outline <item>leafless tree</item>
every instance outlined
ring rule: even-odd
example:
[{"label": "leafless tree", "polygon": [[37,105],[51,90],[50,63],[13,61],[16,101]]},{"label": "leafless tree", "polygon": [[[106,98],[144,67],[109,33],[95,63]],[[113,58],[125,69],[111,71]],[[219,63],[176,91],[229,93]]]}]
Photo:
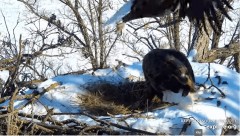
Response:
[{"label": "leafless tree", "polygon": [[[9,29],[8,23],[4,14],[1,12],[3,14],[1,14],[4,20],[5,27],[7,31],[7,34],[2,37],[1,36],[0,43],[1,41],[0,48],[0,70],[8,70],[9,72],[9,76],[6,82],[2,82],[1,85],[2,83],[0,90],[1,96],[10,95],[15,91],[16,85],[18,81],[19,73],[22,69],[21,70],[20,66],[22,62],[22,51],[24,47],[24,45],[19,42],[18,44],[15,33],[15,28],[18,26],[19,22],[19,18],[17,19],[16,24],[11,33]],[[21,34],[19,40],[20,42],[21,40]]]},{"label": "leafless tree", "polygon": [[[10,31],[7,20],[4,14],[2,13],[4,20],[5,27],[8,32],[0,37],[0,71],[5,70],[9,71],[9,76],[6,82],[3,82],[1,88],[0,87],[1,96],[11,95],[15,90],[16,88],[21,89],[23,82],[31,82],[34,80],[45,80],[48,76],[46,71],[50,69],[55,75],[59,74],[58,69],[53,67],[50,63],[43,61],[39,61],[39,59],[42,59],[47,55],[42,52],[52,49],[56,48],[62,45],[66,44],[66,42],[59,43],[53,44],[46,44],[44,41],[48,35],[47,34],[53,31],[47,31],[47,29],[41,31],[39,28],[35,33],[31,33],[32,38],[25,38],[20,34],[19,40],[17,39],[16,30],[20,21],[19,17],[12,31],[11,29]],[[35,24],[37,21],[30,23],[34,25],[38,28]],[[39,44],[38,40],[42,40],[42,44]],[[39,70],[39,64],[43,68]],[[35,35],[42,35],[38,36]],[[59,54],[62,55],[64,54]]]},{"label": "leafless tree", "polygon": [[[64,8],[64,11],[61,10],[58,14],[52,13],[47,14],[45,11],[39,11],[37,6],[38,1],[34,3],[26,0],[17,0],[21,2],[26,5],[30,12],[40,19],[48,22],[48,28],[47,30],[55,28],[59,34],[57,42],[69,42],[64,46],[70,46],[81,51],[82,55],[91,62],[93,70],[95,70],[99,68],[103,68],[107,67],[107,59],[109,56],[111,51],[114,47],[118,39],[119,35],[114,35],[114,30],[107,27],[105,28],[103,25],[104,22],[103,15],[108,9],[111,4],[112,3],[108,0],[85,1],[73,0],[56,0],[61,3],[60,7]],[[50,43],[46,44],[52,47],[54,42]],[[48,41],[42,38],[42,42],[46,42]],[[41,33],[39,33],[38,37],[41,37]],[[54,11],[57,12],[57,9]]]}]

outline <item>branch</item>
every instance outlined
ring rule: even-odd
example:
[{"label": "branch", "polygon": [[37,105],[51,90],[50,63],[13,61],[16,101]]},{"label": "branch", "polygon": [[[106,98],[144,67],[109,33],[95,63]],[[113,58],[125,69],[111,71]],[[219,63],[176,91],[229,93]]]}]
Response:
[{"label": "branch", "polygon": [[208,62],[212,62],[217,59],[224,58],[226,58],[240,52],[240,43],[236,42],[234,43],[228,44],[230,45],[226,48],[219,48],[213,49],[207,52],[205,58],[202,58],[198,61],[201,62],[205,63]]},{"label": "branch", "polygon": [[141,130],[128,127],[123,126],[121,125],[106,121],[98,119],[98,118],[94,116],[84,112],[79,112],[81,113],[55,113],[52,115],[64,115],[68,114],[73,115],[83,115],[93,119],[94,120],[102,124],[109,125],[107,126],[112,126],[116,127],[120,129],[126,130],[132,132],[143,134],[150,135],[157,135],[157,133],[153,133]]},{"label": "branch", "polygon": [[160,19],[156,18],[155,19],[154,17],[155,21],[151,21],[144,24],[136,28],[132,27],[131,25],[127,24],[128,26],[134,29],[134,32],[138,31],[138,30],[147,26],[151,24],[153,24],[158,23],[158,27],[161,28],[165,28],[173,25],[182,21],[184,20],[178,19],[167,22],[164,24],[161,23]]},{"label": "branch", "polygon": [[209,79],[211,83],[211,86],[207,89],[210,89],[212,87],[216,88],[220,93],[224,99],[226,96],[222,91],[221,89],[220,89],[215,85],[214,84],[212,80],[211,81],[210,72],[210,63],[208,63],[208,77],[204,83],[205,84]]},{"label": "branch", "polygon": [[[72,36],[79,42],[84,46],[87,46],[78,36],[73,33],[70,32],[65,29],[64,26],[63,26],[56,21],[52,21],[51,24],[53,24],[63,31],[64,32],[71,36]],[[29,4],[30,3],[23,1],[25,0],[16,0],[20,2],[21,2],[28,7],[31,12],[38,17],[41,17],[39,18],[46,20],[44,21],[49,21],[50,19],[50,18],[44,15],[40,15],[36,10],[37,9],[33,9],[35,8]]]}]

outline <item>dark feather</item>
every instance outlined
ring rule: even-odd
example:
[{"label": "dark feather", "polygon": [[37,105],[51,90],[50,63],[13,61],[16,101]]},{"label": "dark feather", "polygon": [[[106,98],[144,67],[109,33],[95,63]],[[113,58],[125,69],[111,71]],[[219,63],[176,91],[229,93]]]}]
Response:
[{"label": "dark feather", "polygon": [[232,9],[232,8],[229,3],[225,0],[221,1],[222,0],[189,0],[189,6],[187,9],[185,14],[187,15],[190,20],[191,21],[195,21],[197,26],[199,27],[201,22],[206,32],[206,26],[204,14],[205,14],[210,24],[214,31],[219,33],[219,32],[223,31],[221,29],[220,21],[217,14],[219,11],[230,20],[231,20],[230,16],[228,15],[226,10],[224,7],[225,4],[227,7]]},{"label": "dark feather", "polygon": [[122,18],[123,22],[127,22],[136,19],[146,17],[155,17],[162,16],[174,11],[179,10],[179,17],[181,18],[185,18],[185,16],[188,16],[189,20],[195,22],[198,27],[202,24],[206,32],[205,15],[206,15],[208,21],[215,32],[219,32],[221,31],[221,27],[220,22],[218,18],[218,12],[225,16],[230,20],[232,20],[231,19],[227,12],[226,7],[232,9],[231,5],[230,4],[227,0],[134,0],[132,5],[131,10],[127,15]]},{"label": "dark feather", "polygon": [[178,0],[134,0],[132,5],[130,13],[123,17],[123,22],[127,22],[136,19],[146,17],[152,17],[161,16],[167,13],[175,10],[174,7],[176,8],[178,3]]}]

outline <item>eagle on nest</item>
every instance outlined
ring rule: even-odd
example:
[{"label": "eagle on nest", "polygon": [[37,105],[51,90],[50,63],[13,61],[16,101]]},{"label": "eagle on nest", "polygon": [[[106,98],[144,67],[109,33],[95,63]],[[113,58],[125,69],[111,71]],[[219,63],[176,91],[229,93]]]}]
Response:
[{"label": "eagle on nest", "polygon": [[196,92],[194,86],[195,88],[195,79],[193,71],[191,66],[188,60],[183,53],[180,52],[176,50],[170,49],[155,49],[146,54],[144,58],[142,66],[146,82],[147,89],[147,93],[146,95],[147,99],[152,100],[155,95],[157,95],[162,101],[163,99],[163,92],[168,90],[173,92],[178,94],[181,89],[182,91],[182,95],[183,97],[187,96],[190,92]]},{"label": "eagle on nest", "polygon": [[[167,14],[175,12],[178,10],[179,12],[179,18],[183,18],[188,17],[190,21],[195,22],[196,26],[200,27],[201,22],[206,32],[206,27],[205,20],[207,19],[214,31],[218,33],[222,31],[218,16],[218,12],[219,12],[225,16],[230,20],[232,20],[231,19],[227,12],[226,7],[232,9],[231,5],[230,4],[227,0],[129,0],[105,23],[106,25],[118,22],[117,28],[119,32],[124,27],[124,23],[125,23],[132,20],[141,18],[146,17],[158,17],[163,16]],[[122,23],[118,23],[121,22],[122,20]]]}]

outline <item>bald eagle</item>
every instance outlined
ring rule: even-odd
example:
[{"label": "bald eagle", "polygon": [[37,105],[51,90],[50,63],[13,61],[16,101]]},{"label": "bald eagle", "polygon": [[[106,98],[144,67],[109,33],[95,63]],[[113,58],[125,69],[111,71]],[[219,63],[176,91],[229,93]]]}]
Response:
[{"label": "bald eagle", "polygon": [[146,82],[146,85],[148,89],[148,93],[146,97],[151,100],[156,94],[161,100],[163,97],[163,91],[169,90],[175,93],[179,93],[180,90],[182,90],[182,96],[187,96],[189,92],[195,92],[194,86],[195,84],[195,79],[193,71],[191,66],[188,60],[183,53],[180,52],[176,50],[168,49],[154,49],[147,54],[145,55],[142,66]]},{"label": "bald eagle", "polygon": [[230,20],[232,20],[231,19],[226,10],[225,7],[232,9],[232,8],[228,1],[226,0],[130,0],[124,4],[106,23],[106,25],[116,22],[122,21],[124,23],[120,23],[123,24],[129,21],[140,18],[147,17],[156,17],[163,16],[169,13],[175,12],[175,11],[179,10],[179,17],[184,19],[186,15],[190,19],[188,20],[195,22],[198,27],[199,27],[201,22],[203,25],[206,31],[205,19],[204,15],[206,15],[208,21],[215,32],[220,32],[221,28],[219,20],[217,16],[218,11],[219,12],[224,15]]}]

